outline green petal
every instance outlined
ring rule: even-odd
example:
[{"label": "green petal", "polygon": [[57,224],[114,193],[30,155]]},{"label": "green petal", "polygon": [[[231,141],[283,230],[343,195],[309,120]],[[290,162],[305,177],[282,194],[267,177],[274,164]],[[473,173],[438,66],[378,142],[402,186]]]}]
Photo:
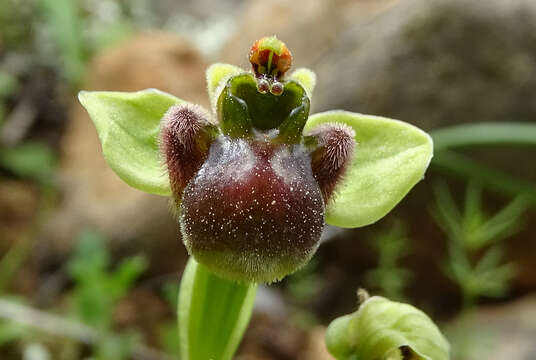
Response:
[{"label": "green petal", "polygon": [[353,160],[342,182],[336,186],[334,197],[327,206],[326,217],[326,222],[332,225],[349,228],[358,227],[370,224],[380,219],[390,211],[409,191],[416,183],[422,179],[433,155],[433,143],[431,137],[423,131],[407,123],[387,118],[342,111],[331,111],[313,115],[309,119],[304,129],[304,133],[323,123],[334,122],[344,123],[352,127],[356,134],[355,139],[357,144]]},{"label": "green petal", "polygon": [[306,91],[309,98],[311,98],[316,84],[316,74],[309,69],[305,68],[298,68],[289,76],[288,80],[293,80],[299,83]]},{"label": "green petal", "polygon": [[366,300],[355,313],[338,318],[330,324],[326,333],[326,343],[330,352],[337,360],[364,359],[375,359],[382,360],[403,358],[394,354],[400,354],[400,347],[408,347],[414,355],[411,359],[428,360],[448,360],[450,347],[447,341],[435,324],[424,312],[410,305],[396,302],[378,296],[374,296]]},{"label": "green petal", "polygon": [[169,94],[153,89],[129,93],[125,92],[91,92],[83,91],[79,93],[79,100],[88,112],[96,127],[101,143],[104,157],[116,174],[130,186],[149,193],[166,196],[171,194],[168,176],[165,167],[160,159],[159,153],[158,138],[161,118],[170,106],[185,102]]},{"label": "green petal", "polygon": [[210,66],[206,71],[206,76],[207,88],[209,96],[213,110],[214,110],[220,94],[225,84],[230,77],[245,72],[244,70],[240,68],[233,65],[220,63],[215,63]]}]

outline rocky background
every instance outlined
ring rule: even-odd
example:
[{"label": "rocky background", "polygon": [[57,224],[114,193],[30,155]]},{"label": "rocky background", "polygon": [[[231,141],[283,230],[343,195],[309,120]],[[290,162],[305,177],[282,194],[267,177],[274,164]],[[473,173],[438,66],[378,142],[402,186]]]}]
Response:
[{"label": "rocky background", "polygon": [[[136,329],[147,345],[161,354],[173,352],[161,334],[160,325],[174,322],[174,309],[163,294],[168,284],[176,283],[188,258],[170,214],[168,200],[129,188],[109,168],[102,158],[95,128],[75,98],[79,89],[131,91],[155,87],[208,108],[204,72],[210,62],[227,62],[247,67],[246,54],[255,39],[274,33],[292,49],[295,67],[306,66],[317,72],[318,80],[312,103],[314,112],[338,108],[402,119],[428,130],[466,123],[536,121],[536,3],[531,0],[490,0],[483,2],[464,0],[383,0],[207,1],[72,1],[76,21],[59,22],[52,7],[27,1],[7,0],[0,13],[0,270],[0,294],[23,296],[25,303],[43,311],[66,308],[75,286],[65,267],[76,248],[80,233],[90,228],[105,240],[113,265],[134,254],[143,253],[149,265],[111,314],[116,332]],[[454,176],[433,163],[428,175],[390,215],[373,226],[355,230],[329,229],[314,261],[307,269],[259,292],[255,314],[238,354],[238,359],[331,359],[323,346],[323,329],[333,318],[355,310],[355,289],[366,286],[372,293],[394,294],[426,310],[443,327],[453,346],[453,359],[534,359],[536,331],[536,219],[534,196],[500,244],[504,262],[515,264],[516,273],[505,281],[509,290],[491,297],[484,293],[469,308],[463,302],[464,290],[443,271],[449,259],[449,238],[437,220],[437,184],[448,184],[456,203],[462,207],[468,176]],[[536,192],[535,149],[502,146],[462,150],[463,155],[523,182]],[[0,358],[17,359],[36,343],[50,359],[86,359],[92,351],[85,348],[68,356],[59,341],[42,340],[38,335],[13,342],[3,340],[5,320],[0,319]],[[494,215],[517,195],[511,192],[504,193],[483,187],[483,214]],[[401,228],[397,236],[405,239],[391,264],[383,264],[378,239]],[[74,42],[61,34],[77,29]],[[28,144],[41,146],[25,153]]]}]

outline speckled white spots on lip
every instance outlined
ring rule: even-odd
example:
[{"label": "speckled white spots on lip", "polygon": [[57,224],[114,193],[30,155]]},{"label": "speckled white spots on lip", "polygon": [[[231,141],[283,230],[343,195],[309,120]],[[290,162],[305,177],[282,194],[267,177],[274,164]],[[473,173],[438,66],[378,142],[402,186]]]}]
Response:
[{"label": "speckled white spots on lip", "polygon": [[295,270],[308,261],[317,249],[323,226],[324,206],[320,190],[312,174],[309,154],[299,145],[278,145],[262,139],[255,141],[222,137],[211,146],[209,157],[185,189],[180,218],[183,239],[190,253],[200,262],[221,276],[243,281],[272,282]]}]

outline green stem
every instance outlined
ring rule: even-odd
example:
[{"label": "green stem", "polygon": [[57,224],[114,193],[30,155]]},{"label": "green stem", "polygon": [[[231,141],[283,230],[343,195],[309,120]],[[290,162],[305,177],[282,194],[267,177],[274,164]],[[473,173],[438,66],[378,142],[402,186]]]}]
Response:
[{"label": "green stem", "polygon": [[485,145],[498,145],[502,144],[513,145],[529,145],[536,146],[536,125],[524,123],[481,123],[477,124],[469,124],[449,127],[432,131],[431,135],[434,141],[434,148],[436,152],[444,149],[464,146]]},{"label": "green stem", "polygon": [[256,284],[242,284],[223,279],[209,272],[206,268],[190,258],[181,281],[178,309],[179,333],[182,360],[204,360],[211,359],[226,360],[231,359],[239,344],[249,321],[254,303],[257,288]]}]

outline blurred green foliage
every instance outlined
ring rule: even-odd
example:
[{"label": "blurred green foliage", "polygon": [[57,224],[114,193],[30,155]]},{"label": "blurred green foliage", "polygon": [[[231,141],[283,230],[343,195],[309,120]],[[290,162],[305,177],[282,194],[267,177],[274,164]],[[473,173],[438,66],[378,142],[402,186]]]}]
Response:
[{"label": "blurred green foliage", "polygon": [[[16,77],[27,75],[36,67],[51,67],[72,86],[76,88],[82,82],[89,59],[101,48],[114,44],[131,34],[136,25],[132,20],[128,10],[136,5],[127,3],[124,7],[113,1],[105,0],[3,0],[0,9],[0,55],[3,51],[8,55],[0,59],[0,70],[4,68]],[[0,98],[2,94],[2,80],[0,76]]]},{"label": "blurred green foliage", "polygon": [[48,186],[52,186],[54,182],[56,165],[56,156],[52,149],[48,146],[37,142],[27,142],[11,147],[0,147],[0,167],[10,172],[19,177],[31,180],[41,185]]},{"label": "blurred green foliage", "polygon": [[102,237],[95,232],[85,231],[80,236],[74,256],[68,264],[69,271],[76,284],[72,294],[73,314],[84,323],[100,330],[110,330],[112,322],[114,310],[119,300],[123,297],[134,282],[148,266],[144,257],[138,256],[125,259],[113,271],[108,269],[110,265],[110,258]]},{"label": "blurred green foliage", "polygon": [[314,258],[301,269],[285,279],[286,286],[294,308],[292,312],[291,321],[300,328],[305,330],[309,329],[318,323],[318,319],[314,313],[309,309],[312,301],[321,289],[322,282],[319,277],[318,268],[318,260]]},{"label": "blurred green foliage", "polygon": [[[134,256],[125,259],[110,270],[111,260],[103,237],[92,231],[85,231],[80,234],[75,251],[67,266],[69,272],[74,282],[74,286],[69,295],[69,316],[96,331],[97,337],[93,349],[93,358],[97,360],[122,359],[129,359],[135,346],[141,342],[141,335],[133,329],[128,329],[118,333],[114,332],[114,314],[119,302],[126,294],[148,265],[143,256]],[[0,347],[15,343],[23,350],[27,345],[44,342],[47,337],[55,334],[46,334],[13,321],[0,320]],[[18,304],[25,304],[25,300],[4,295],[2,299]],[[68,340],[63,346],[73,347]]]},{"label": "blurred green foliage", "polygon": [[176,310],[178,307],[178,303],[179,281],[169,281],[164,284],[162,288],[162,294],[165,300],[169,303],[175,314],[172,320],[160,324],[158,333],[160,345],[164,349],[166,353],[179,357],[180,355],[180,344],[177,340],[179,335],[178,324],[176,318]]},{"label": "blurred green foliage", "polygon": [[82,79],[87,61],[89,57],[82,34],[82,30],[78,8],[77,1],[69,0],[37,0],[37,9],[42,13],[47,24],[53,33],[55,41],[63,61],[63,70],[67,77],[73,84],[78,84]]},{"label": "blurred green foliage", "polygon": [[488,216],[483,209],[481,188],[476,182],[471,182],[467,187],[463,211],[458,208],[446,184],[440,184],[435,187],[436,203],[433,214],[437,222],[447,235],[448,243],[448,257],[443,269],[446,275],[461,288],[463,296],[463,302],[466,309],[471,307],[479,297],[499,297],[504,295],[508,289],[510,282],[516,274],[516,269],[514,263],[504,263],[504,250],[499,242],[519,231],[521,226],[521,217],[530,204],[525,195],[521,195],[512,200],[509,204],[492,216]]},{"label": "blurred green foliage", "polygon": [[12,94],[16,92],[19,86],[18,81],[15,76],[5,71],[0,71],[0,129],[4,122],[7,112],[6,106],[6,102],[7,98],[11,96]]},{"label": "blurred green foliage", "polygon": [[411,253],[411,246],[406,234],[406,230],[402,222],[396,222],[390,230],[378,234],[371,239],[370,244],[374,248],[378,255],[378,266],[365,274],[366,283],[372,289],[378,289],[381,294],[390,299],[400,301],[405,300],[404,291],[408,285],[412,278],[411,271],[399,265],[400,260]]},{"label": "blurred green foliage", "polygon": [[[110,258],[103,238],[95,232],[85,231],[80,236],[74,256],[68,264],[69,272],[76,283],[71,295],[72,313],[74,317],[101,332],[112,332],[113,316],[119,300],[125,295],[134,282],[148,266],[144,257],[138,256],[125,259],[113,270],[109,270],[110,264]],[[95,350],[96,359],[123,359],[128,357],[134,343],[139,340],[135,331],[121,336],[105,336],[98,343]]]}]

